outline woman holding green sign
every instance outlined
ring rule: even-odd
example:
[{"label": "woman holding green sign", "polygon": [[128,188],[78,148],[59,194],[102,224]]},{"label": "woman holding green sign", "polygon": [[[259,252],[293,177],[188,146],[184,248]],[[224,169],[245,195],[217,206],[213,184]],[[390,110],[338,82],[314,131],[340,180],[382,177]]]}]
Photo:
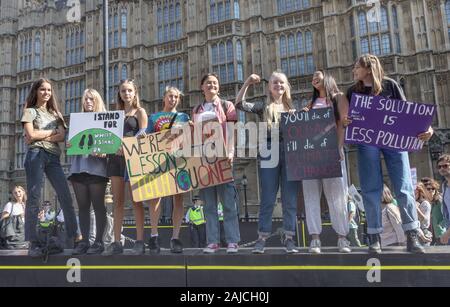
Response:
[{"label": "woman holding green sign", "polygon": [[26,100],[25,107],[21,121],[24,127],[25,141],[29,145],[24,165],[26,176],[28,197],[25,209],[25,240],[31,242],[28,254],[32,257],[40,257],[45,254],[37,235],[37,227],[40,199],[44,173],[55,190],[64,215],[67,238],[74,238],[77,230],[76,216],[69,188],[60,161],[61,150],[58,144],[64,141],[66,124],[58,108],[56,97],[50,80],[42,78],[34,82]]},{"label": "woman holding green sign", "polygon": [[[106,187],[109,180],[106,173],[106,155],[93,153],[89,155],[80,155],[74,156],[71,163],[70,174],[68,178],[71,182],[74,190],[78,205],[79,211],[79,221],[82,238],[73,251],[73,255],[92,254],[99,254],[104,251],[103,236],[106,225],[106,209],[104,200]],[[82,99],[82,112],[106,112],[104,103],[99,93],[93,89],[85,89]],[[89,241],[90,225],[90,211],[91,203],[94,209],[96,225],[96,236],[95,241],[91,247]],[[68,143],[68,147],[72,145]]]},{"label": "woman holding green sign", "polygon": [[[402,226],[407,235],[407,251],[414,253],[425,253],[424,249],[418,239],[418,230],[420,226],[417,215],[408,154],[405,150],[401,152],[369,145],[358,144],[358,166],[359,176],[367,222],[367,229],[370,253],[381,253],[381,243],[380,235],[382,231],[381,199],[383,188],[383,180],[380,155],[383,154],[384,158],[401,214]],[[401,87],[392,79],[385,77],[380,61],[375,55],[365,54],[358,58],[354,65],[353,74],[355,84],[348,89],[347,94],[348,101],[350,101],[353,93],[378,96],[406,101],[405,96]],[[430,139],[434,130],[430,127],[427,131],[418,135],[419,139],[426,141]],[[343,121],[345,125],[351,124],[351,120],[346,115]]]},{"label": "woman holding green sign", "polygon": [[[123,254],[123,247],[120,241],[124,212],[125,190],[127,178],[127,173],[122,148],[120,148],[116,154],[109,156],[107,166],[107,175],[111,177],[112,191],[114,202],[114,241],[104,253],[104,255]],[[136,83],[133,79],[122,80],[119,86],[117,109],[124,110],[125,116],[124,130],[123,137],[129,137],[145,135],[145,131],[147,127],[147,115],[145,109],[141,107]],[[144,235],[144,208],[142,202],[133,202],[133,206],[135,215],[137,240],[133,249],[133,254],[145,254]]]}]

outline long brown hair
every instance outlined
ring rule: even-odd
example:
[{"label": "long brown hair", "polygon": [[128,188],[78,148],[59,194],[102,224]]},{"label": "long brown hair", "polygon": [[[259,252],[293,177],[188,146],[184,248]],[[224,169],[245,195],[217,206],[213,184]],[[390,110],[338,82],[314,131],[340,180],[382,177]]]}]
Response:
[{"label": "long brown hair", "polygon": [[135,79],[125,79],[120,82],[119,87],[117,107],[117,110],[124,110],[125,108],[125,103],[122,99],[120,95],[120,89],[123,84],[127,83],[131,84],[134,88],[135,92],[135,96],[132,102],[131,103],[132,107],[137,109],[141,108],[139,96],[138,88],[134,80]]},{"label": "long brown hair", "polygon": [[431,202],[432,200],[430,194],[423,183],[421,182],[419,182],[416,187],[416,191],[418,192],[418,196],[416,199],[416,201],[423,201],[425,200]]},{"label": "long brown hair", "polygon": [[60,119],[64,126],[65,122],[64,119],[58,107],[57,98],[52,82],[48,79],[44,78],[40,78],[35,81],[32,85],[31,89],[26,99],[24,108],[32,108],[36,107],[38,102],[38,98],[37,94],[39,89],[44,82],[50,84],[52,90],[50,99],[46,104],[47,111]]},{"label": "long brown hair", "polygon": [[[326,98],[327,102],[331,104],[331,106],[334,110],[335,118],[336,121],[340,119],[340,115],[338,111],[337,104],[335,105],[334,106],[333,99],[337,94],[341,93],[333,76],[330,74],[321,69],[320,69],[315,72],[320,72],[322,73],[324,78],[323,79],[324,87],[326,94]],[[308,105],[307,107],[311,110],[317,98],[320,97],[320,91],[318,90],[313,86],[313,93],[312,100]]]},{"label": "long brown hair", "polygon": [[[439,183],[435,180],[430,178],[430,180],[426,182],[424,182],[425,187],[426,187],[428,192],[429,192],[430,196],[432,202],[435,203],[442,200],[442,197],[439,191],[440,187]],[[428,191],[428,189],[434,189],[435,192],[434,195]]]},{"label": "long brown hair", "polygon": [[[372,94],[379,95],[382,91],[382,82],[385,76],[383,68],[378,57],[374,55],[370,54],[365,54],[360,56],[356,62],[358,64],[363,68],[369,69],[371,73],[373,84],[372,90]],[[364,84],[360,79],[356,84],[355,88],[357,92],[362,92],[364,89]]]}]

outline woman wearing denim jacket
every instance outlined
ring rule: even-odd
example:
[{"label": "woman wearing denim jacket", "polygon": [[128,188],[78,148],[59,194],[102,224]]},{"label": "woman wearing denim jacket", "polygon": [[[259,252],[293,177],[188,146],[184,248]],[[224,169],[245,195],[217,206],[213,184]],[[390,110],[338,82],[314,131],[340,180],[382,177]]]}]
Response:
[{"label": "woman wearing denim jacket", "polygon": [[[410,169],[409,159],[406,151],[401,152],[369,145],[358,144],[358,169],[364,205],[366,211],[369,253],[381,253],[380,236],[382,230],[380,201],[383,188],[383,180],[380,155],[383,154],[394,192],[398,202],[402,220],[402,226],[407,235],[407,251],[415,253],[424,253],[424,249],[418,239],[418,230],[421,224],[418,220]],[[353,92],[369,95],[377,95],[393,99],[406,100],[403,91],[397,83],[392,79],[385,77],[383,69],[378,58],[370,53],[360,57],[354,65],[353,72],[355,83],[347,92],[347,97],[350,103]],[[430,126],[428,131],[417,136],[425,142],[432,136],[433,130]],[[349,125],[351,121],[346,115],[344,119],[345,125]]]},{"label": "woman wearing denim jacket", "polygon": [[26,101],[25,107],[21,121],[24,127],[25,141],[29,145],[24,165],[25,169],[27,184],[27,192],[28,196],[25,215],[25,240],[30,242],[29,255],[32,257],[39,257],[44,254],[37,236],[36,227],[38,219],[39,205],[44,173],[47,177],[55,190],[61,207],[63,211],[65,223],[65,228],[68,238],[74,238],[77,230],[77,224],[76,217],[69,188],[60,161],[61,150],[58,143],[64,141],[66,125],[57,105],[57,100],[53,91],[53,86],[49,80],[42,78],[33,83],[32,87]]},{"label": "woman wearing denim jacket", "polygon": [[[236,108],[246,112],[258,114],[261,121],[267,123],[268,132],[266,142],[268,151],[273,147],[278,158],[269,155],[268,157],[259,157],[259,171],[261,191],[260,199],[261,200],[258,223],[258,239],[252,252],[255,253],[264,253],[265,242],[272,231],[272,216],[278,190],[281,182],[281,195],[283,218],[283,228],[285,236],[283,242],[287,253],[296,253],[298,251],[293,240],[296,231],[297,215],[297,206],[298,182],[287,180],[286,167],[284,151],[282,144],[282,137],[279,133],[279,129],[280,113],[285,112],[294,111],[290,91],[290,85],[285,74],[278,72],[273,72],[269,80],[268,88],[267,101],[262,101],[251,103],[245,101],[245,95],[249,86],[260,83],[261,79],[258,75],[253,74],[247,78],[236,99]],[[279,136],[279,140],[272,140],[271,135],[276,134]],[[269,165],[271,160],[273,165]]]},{"label": "woman wearing denim jacket", "polygon": [[[220,230],[217,206],[220,198],[223,204],[224,216],[224,224],[225,238],[227,242],[227,253],[236,253],[238,250],[238,243],[240,239],[239,225],[236,204],[236,191],[234,181],[201,189],[199,195],[204,203],[204,212],[206,219],[206,226],[207,246],[203,251],[206,253],[214,253],[219,250],[220,234]],[[234,122],[237,120],[234,106],[232,102],[221,100],[218,95],[219,93],[219,81],[217,75],[209,73],[202,78],[201,83],[201,88],[205,100],[194,108],[192,114],[192,118],[194,123],[204,122],[210,120],[217,120],[222,127],[223,131],[228,160],[232,165],[234,158],[234,140],[233,135],[234,131],[227,131],[227,122]]]}]

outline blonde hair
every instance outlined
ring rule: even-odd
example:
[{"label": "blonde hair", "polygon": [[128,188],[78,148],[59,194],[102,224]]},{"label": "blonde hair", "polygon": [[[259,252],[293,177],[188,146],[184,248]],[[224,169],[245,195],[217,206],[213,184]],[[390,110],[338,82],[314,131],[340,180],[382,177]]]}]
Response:
[{"label": "blonde hair", "polygon": [[91,89],[89,88],[84,91],[82,99],[82,112],[85,112],[84,107],[84,102],[88,94],[91,95],[94,102],[94,108],[93,112],[105,112],[106,110],[104,102],[100,94],[94,89]]},{"label": "blonde hair", "polygon": [[14,187],[11,192],[13,195],[15,199],[16,202],[17,200],[14,195],[14,190],[17,189],[22,190],[23,194],[22,200],[23,204],[25,204],[27,200],[27,194],[25,189],[21,186],[18,185]]},{"label": "blonde hair", "polygon": [[120,82],[119,87],[117,109],[120,110],[124,110],[125,108],[125,103],[122,99],[120,95],[120,90],[123,84],[127,83],[131,84],[134,88],[135,92],[135,96],[131,104],[133,108],[137,109],[141,108],[139,97],[138,89],[134,79],[125,79]]},{"label": "blonde hair", "polygon": [[284,108],[289,110],[294,108],[292,103],[291,92],[291,86],[286,75],[279,71],[274,71],[271,75],[269,79],[268,91],[266,107],[264,114],[264,119],[268,124],[271,129],[273,122],[276,126],[278,124],[280,119],[278,114],[275,114],[275,100],[270,90],[272,82],[274,78],[278,78],[282,80],[285,84],[285,91],[282,97],[282,101]]},{"label": "blonde hair", "polygon": [[381,204],[386,204],[393,203],[394,199],[394,198],[390,190],[386,184],[383,184],[382,198],[381,202],[383,203]]},{"label": "blonde hair", "polygon": [[[384,71],[380,62],[377,56],[370,54],[365,54],[360,56],[356,62],[363,68],[369,69],[371,73],[373,83],[372,92],[375,95],[379,95],[383,90],[382,86],[382,82],[385,76]],[[364,86],[363,81],[359,80],[356,85],[357,92],[361,92],[364,90]]]},{"label": "blonde hair", "polygon": [[176,87],[172,86],[166,86],[163,96],[163,104],[165,99],[165,98],[168,93],[172,91],[177,93],[178,97],[179,97],[178,100],[176,107],[181,102],[182,98],[184,95],[182,91]]}]

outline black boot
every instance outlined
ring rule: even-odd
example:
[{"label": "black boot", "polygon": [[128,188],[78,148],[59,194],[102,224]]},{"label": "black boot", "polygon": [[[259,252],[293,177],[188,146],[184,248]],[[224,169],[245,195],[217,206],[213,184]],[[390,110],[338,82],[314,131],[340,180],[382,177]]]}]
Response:
[{"label": "black boot", "polygon": [[381,254],[381,239],[379,234],[368,234],[369,248],[369,253],[374,254]]},{"label": "black boot", "polygon": [[407,251],[413,253],[421,254],[425,253],[424,247],[423,247],[419,241],[417,230],[408,230],[410,231],[406,231],[407,239]]}]

